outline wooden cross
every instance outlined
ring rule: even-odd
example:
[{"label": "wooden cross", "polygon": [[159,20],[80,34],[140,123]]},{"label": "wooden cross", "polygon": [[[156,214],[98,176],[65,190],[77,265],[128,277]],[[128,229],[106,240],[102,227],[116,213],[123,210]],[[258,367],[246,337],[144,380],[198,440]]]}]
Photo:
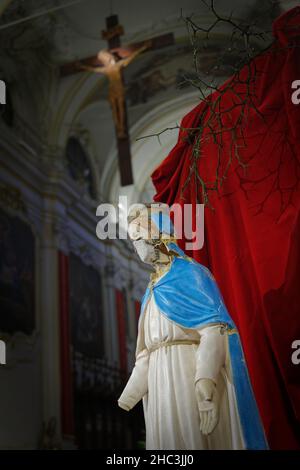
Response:
[{"label": "wooden cross", "polygon": [[117,140],[118,152],[118,159],[121,183],[122,186],[133,184],[133,179],[130,146],[130,138],[128,129],[128,125],[126,101],[126,92],[124,84],[123,69],[129,65],[137,56],[147,50],[148,51],[162,48],[174,44],[174,34],[170,33],[153,38],[147,41],[132,44],[126,47],[122,47],[120,38],[124,33],[123,27],[119,24],[117,15],[113,15],[106,18],[106,30],[102,32],[102,38],[107,40],[109,49],[100,51],[97,56],[93,56],[82,60],[63,65],[60,70],[61,76],[70,75],[85,70],[95,73],[103,74],[108,78],[109,84],[109,92],[108,97],[112,111],[114,121]]}]

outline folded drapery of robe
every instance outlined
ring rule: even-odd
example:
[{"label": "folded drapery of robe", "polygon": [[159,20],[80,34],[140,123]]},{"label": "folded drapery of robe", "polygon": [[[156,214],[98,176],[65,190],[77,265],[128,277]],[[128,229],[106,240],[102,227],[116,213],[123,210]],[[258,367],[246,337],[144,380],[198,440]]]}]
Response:
[{"label": "folded drapery of robe", "polygon": [[[215,280],[209,270],[186,256],[174,241],[165,241],[166,248],[174,254],[167,271],[153,283],[149,284],[142,302],[136,353],[137,363],[126,387],[119,400],[120,406],[127,410],[144,396],[144,407],[150,445],[162,449],[164,445],[171,445],[175,448],[207,448],[200,434],[198,408],[196,403],[195,382],[202,379],[211,379],[226,392],[222,394],[222,403],[223,417],[214,432],[217,437],[212,440],[214,448],[226,448],[267,449],[268,447],[252,389],[238,333],[225,305]],[[165,433],[161,413],[170,422],[178,423],[174,433],[167,431],[167,441],[160,436]],[[225,379],[218,383],[220,367]],[[189,400],[182,400],[183,389]],[[195,350],[195,343],[200,340],[200,344]],[[147,381],[149,396],[145,393]],[[186,417],[181,414],[184,408]],[[236,423],[232,428],[229,422]],[[223,435],[226,429],[227,436]]]},{"label": "folded drapery of robe", "polygon": [[[195,383],[202,378],[207,378],[213,380],[216,384],[221,367],[225,365],[225,354],[224,336],[220,334],[220,325],[214,325],[199,329],[200,342],[195,355],[196,357]],[[120,407],[127,411],[131,409],[145,396],[148,390],[148,368],[150,352],[145,348],[137,354],[135,364],[130,377],[125,388],[122,393],[118,401]],[[160,346],[165,347],[180,346],[180,341],[170,346]],[[188,344],[183,342],[181,344]]]}]

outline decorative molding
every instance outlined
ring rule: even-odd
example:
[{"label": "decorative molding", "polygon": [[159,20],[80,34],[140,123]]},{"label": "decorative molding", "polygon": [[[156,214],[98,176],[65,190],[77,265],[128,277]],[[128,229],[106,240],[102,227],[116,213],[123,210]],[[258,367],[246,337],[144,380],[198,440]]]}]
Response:
[{"label": "decorative molding", "polygon": [[[72,138],[76,138],[82,147],[85,156],[90,167],[91,176],[92,184],[92,190],[94,194],[94,198],[90,197],[92,196],[85,191],[84,196],[90,204],[95,205],[95,201],[99,201],[100,197],[99,191],[100,183],[98,173],[99,175],[99,169],[97,164],[97,160],[94,155],[91,132],[87,129],[80,124],[82,123],[76,123],[71,127],[70,132],[66,141],[66,146],[68,143],[68,139]],[[65,172],[69,175],[67,159],[65,154],[66,150],[65,146],[64,154],[62,159],[64,163]],[[75,184],[80,187],[76,181],[75,180]]]},{"label": "decorative molding", "polygon": [[20,190],[12,186],[0,182],[0,204],[11,209],[12,210],[18,212],[26,213],[26,207]]}]

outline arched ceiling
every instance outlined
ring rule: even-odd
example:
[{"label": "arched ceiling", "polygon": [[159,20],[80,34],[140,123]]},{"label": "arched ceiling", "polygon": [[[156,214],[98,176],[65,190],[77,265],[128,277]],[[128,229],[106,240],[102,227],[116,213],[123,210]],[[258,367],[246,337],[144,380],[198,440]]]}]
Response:
[{"label": "arched ceiling", "polygon": [[[26,0],[0,0],[0,31],[3,26],[8,34],[17,22],[32,17],[30,22],[34,28],[42,30],[52,44],[51,53],[52,60],[63,62],[92,55],[107,45],[101,37],[101,33],[105,26],[105,18],[111,14],[119,14],[120,23],[124,26],[125,33],[122,39],[124,44],[151,36],[164,30],[173,30],[177,38],[183,33],[185,26],[183,21],[179,21],[181,14],[185,17],[193,14],[204,22],[212,17],[204,1],[197,0],[144,0]],[[256,21],[260,21],[264,11],[272,4],[282,4],[284,9],[298,3],[294,0],[269,1],[265,0],[214,0],[216,11],[225,16],[232,13],[233,17],[242,20],[251,17],[256,17]],[[11,28],[6,28],[8,24],[12,24]],[[25,21],[20,24],[29,24]],[[262,20],[267,21],[266,16]],[[278,6],[277,15],[280,10]],[[209,0],[205,2],[209,4]]]},{"label": "arched ceiling", "polygon": [[[79,3],[58,11],[56,15],[59,26],[56,30],[54,39],[56,48],[55,56],[60,60],[74,59],[92,55],[98,50],[107,46],[101,37],[101,32],[105,27],[105,18],[111,14],[118,14],[125,31],[123,38],[125,44],[133,41],[137,41],[148,36],[152,36],[164,30],[174,29],[176,36],[182,34],[184,27],[184,21],[180,24],[179,20],[181,13],[185,16],[193,14],[204,18],[210,16],[209,12],[204,3],[198,0],[153,0],[149,1],[145,0],[83,0]],[[236,18],[244,19],[250,14],[251,10],[256,4],[257,0],[216,0],[215,5],[222,14],[228,14],[232,11]],[[52,7],[54,3],[58,4],[69,3],[69,0],[50,2]],[[48,4],[39,0],[34,2]]]},{"label": "arched ceiling", "polygon": [[[169,110],[169,121],[180,120],[183,112],[197,103],[197,95],[191,100],[193,88],[189,87],[178,87],[182,77],[193,73],[192,52],[185,23],[181,17],[193,14],[197,23],[204,27],[212,23],[212,15],[201,0],[116,0],[112,1],[108,0],[11,0],[1,18],[0,28],[14,21],[18,21],[37,13],[54,9],[63,6],[67,6],[23,24],[31,25],[34,32],[47,38],[48,49],[43,60],[50,66],[55,66],[94,55],[107,45],[101,37],[101,32],[105,27],[105,18],[112,13],[119,15],[119,20],[126,32],[122,38],[123,44],[144,40],[167,32],[173,32],[175,37],[175,45],[162,50],[145,54],[132,63],[125,73],[129,122],[133,136],[142,135],[145,130],[151,133],[151,129],[145,121],[145,116],[151,116],[153,127],[157,129],[153,112],[158,111],[157,120],[161,122],[159,118],[165,103]],[[104,198],[115,198],[118,193],[115,187],[118,183],[114,130],[111,112],[107,100],[107,86],[104,77],[83,72],[75,75],[54,80],[50,97],[51,109],[47,122],[49,143],[64,148],[68,135],[84,133],[87,151],[95,162],[99,177],[99,181],[108,178],[103,184],[100,192]],[[216,0],[214,4],[218,12],[228,16],[231,12],[238,22],[250,18],[255,21],[263,21],[266,27],[270,25],[272,18],[261,14],[262,8],[270,4],[269,0]],[[228,32],[224,24],[213,33],[214,41],[208,52],[201,55],[200,63],[203,73],[219,52],[219,47]],[[147,164],[148,175],[140,172],[142,154],[139,150],[139,164],[134,173],[144,175],[144,182],[139,181],[136,189],[141,196],[146,198],[152,192],[147,180],[153,164]],[[176,138],[175,132],[163,150],[166,152]],[[159,158],[163,158],[163,151],[156,152],[155,160],[157,165]],[[179,113],[169,104],[180,102]],[[14,30],[14,25],[2,31],[11,35]],[[282,0],[282,4],[290,6],[294,2]],[[149,160],[151,157],[148,148],[144,147]],[[108,188],[107,181],[111,181],[112,189]],[[220,80],[226,78],[221,73]],[[70,7],[66,5],[75,1]],[[139,149],[134,143],[133,147]]]}]

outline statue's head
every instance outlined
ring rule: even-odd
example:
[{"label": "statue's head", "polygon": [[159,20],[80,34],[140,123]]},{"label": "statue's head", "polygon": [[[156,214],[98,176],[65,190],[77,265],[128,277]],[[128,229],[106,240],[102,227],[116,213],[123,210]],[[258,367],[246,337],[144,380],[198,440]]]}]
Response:
[{"label": "statue's head", "polygon": [[115,56],[110,52],[106,50],[100,50],[97,56],[100,62],[101,62],[106,66],[110,65],[114,65],[116,62]]},{"label": "statue's head", "polygon": [[142,261],[148,264],[154,264],[158,262],[167,262],[171,253],[168,247],[168,242],[175,241],[174,234],[174,227],[170,217],[169,212],[164,205],[156,204],[142,205],[144,204],[137,204],[131,207],[128,216],[128,233],[131,240],[138,255]]}]

